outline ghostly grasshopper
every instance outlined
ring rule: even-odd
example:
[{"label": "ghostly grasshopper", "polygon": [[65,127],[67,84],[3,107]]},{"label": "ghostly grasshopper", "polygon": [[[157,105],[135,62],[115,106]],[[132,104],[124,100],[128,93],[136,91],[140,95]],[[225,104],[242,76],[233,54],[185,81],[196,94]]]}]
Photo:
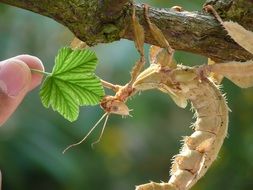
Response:
[{"label": "ghostly grasshopper", "polygon": [[[193,125],[194,130],[193,134],[184,138],[184,143],[179,154],[175,156],[173,162],[171,170],[171,176],[168,182],[158,183],[151,182],[136,187],[136,190],[188,190],[203,176],[216,158],[219,151],[227,134],[228,122],[228,114],[229,110],[225,98],[222,94],[217,86],[209,75],[213,73],[224,76],[236,84],[241,87],[248,87],[253,86],[253,78],[252,73],[253,65],[253,61],[248,61],[244,63],[231,62],[227,63],[209,65],[205,65],[197,67],[189,67],[181,65],[177,65],[173,60],[173,50],[159,28],[152,23],[148,16],[148,7],[145,5],[145,17],[151,32],[154,38],[160,46],[151,46],[150,51],[150,67],[141,72],[143,66],[145,62],[143,46],[144,42],[144,32],[135,15],[134,9],[132,19],[136,47],[140,54],[140,58],[133,69],[130,82],[123,86],[115,85],[102,81],[104,86],[115,91],[115,96],[107,96],[101,101],[101,106],[106,112],[85,137],[79,142],[68,147],[66,150],[71,147],[82,143],[104,117],[106,117],[102,131],[103,133],[109,114],[129,115],[129,110],[125,103],[129,97],[133,95],[137,92],[152,89],[157,89],[169,95],[179,107],[185,108],[189,100],[195,112],[196,121]],[[247,35],[253,40],[253,34],[235,23],[229,22],[223,22],[212,7],[207,6],[206,10],[212,11],[216,17],[228,32],[231,37],[243,47],[247,50],[253,53],[253,47],[252,40],[250,43],[242,42],[241,35]],[[234,29],[240,29],[239,35]],[[102,132],[99,138],[101,138]]]}]

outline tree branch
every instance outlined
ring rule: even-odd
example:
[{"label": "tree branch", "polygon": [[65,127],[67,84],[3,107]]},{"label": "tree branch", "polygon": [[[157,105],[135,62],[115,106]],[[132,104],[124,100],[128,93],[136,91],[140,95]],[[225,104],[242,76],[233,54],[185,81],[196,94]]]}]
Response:
[{"label": "tree branch", "polygon": [[113,16],[115,14],[119,13],[121,11],[125,4],[129,3],[131,1],[129,0],[104,0],[103,3],[103,5],[105,12],[106,15]]},{"label": "tree branch", "polygon": [[[131,28],[131,19],[132,8],[130,0],[68,0],[70,1],[60,0],[55,1],[47,0],[0,0],[0,2],[25,9],[51,18],[67,27],[80,39],[84,41],[89,45],[94,45],[98,43],[106,43],[125,38],[133,41],[133,34]],[[159,9],[151,8],[149,14],[150,20],[158,26],[162,30],[172,47],[177,50],[182,50],[199,54],[209,57],[216,61],[223,62],[231,60],[244,61],[253,58],[253,56],[238,45],[229,37],[221,26],[212,15],[204,12],[178,12],[168,9]],[[212,4],[224,20],[232,20],[239,23],[249,30],[253,30],[253,0],[208,0],[206,4]],[[145,42],[151,44],[156,44],[149,31],[143,15],[143,6],[135,4],[136,13],[145,29]]]}]

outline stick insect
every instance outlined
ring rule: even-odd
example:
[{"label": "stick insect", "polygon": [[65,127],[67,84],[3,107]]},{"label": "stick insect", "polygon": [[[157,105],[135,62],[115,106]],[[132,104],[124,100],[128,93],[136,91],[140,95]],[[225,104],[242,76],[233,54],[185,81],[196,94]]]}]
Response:
[{"label": "stick insect", "polygon": [[[88,134],[89,135],[103,118],[106,117],[102,132],[103,132],[105,125],[110,114],[129,115],[129,110],[125,103],[129,97],[133,95],[138,91],[142,91],[152,89],[157,89],[169,95],[179,107],[185,108],[189,100],[195,112],[196,121],[193,125],[194,131],[192,135],[184,138],[184,143],[179,154],[174,157],[171,170],[171,176],[168,182],[158,183],[151,182],[136,187],[136,190],[188,190],[203,176],[216,158],[225,138],[227,134],[229,109],[224,96],[221,92],[218,87],[209,76],[213,73],[221,75],[229,79],[240,87],[246,87],[253,86],[253,79],[252,74],[253,62],[249,61],[243,64],[232,62],[220,64],[206,65],[195,67],[189,67],[181,65],[177,65],[173,60],[173,55],[174,51],[158,27],[151,22],[148,16],[148,6],[144,6],[145,13],[145,17],[152,35],[160,46],[151,46],[150,53],[150,60],[151,64],[148,68],[141,72],[141,70],[145,62],[143,49],[144,39],[144,34],[143,29],[136,18],[134,9],[132,18],[136,47],[140,54],[140,58],[133,69],[130,82],[123,86],[113,85],[102,80],[103,85],[115,91],[115,96],[107,96],[101,101],[101,106],[106,112],[102,117],[95,125]],[[206,10],[212,11],[216,17],[229,33],[229,35],[243,47],[252,53],[253,44],[241,43],[239,38],[232,29],[236,25],[223,22],[213,8],[206,6]],[[83,142],[87,136],[81,141],[68,147],[66,150]],[[244,33],[246,30],[240,28],[240,33]],[[252,33],[247,31],[251,36]]]},{"label": "stick insect", "polygon": [[[232,62],[209,65],[205,65],[198,67],[189,67],[177,65],[175,69],[164,62],[159,62],[160,58],[159,53],[157,53],[157,61],[152,63],[149,68],[142,72],[138,77],[134,85],[138,90],[155,88],[169,94],[177,104],[182,107],[186,107],[186,100],[191,101],[197,119],[193,126],[195,131],[192,135],[185,138],[183,146],[179,154],[175,156],[171,170],[171,177],[167,183],[156,183],[152,182],[142,185],[136,187],[136,190],[188,190],[204,175],[214,160],[215,160],[225,138],[227,133],[228,123],[228,115],[229,109],[226,103],[225,97],[221,93],[219,89],[209,76],[213,73],[221,75],[220,79],[227,78],[240,87],[245,88],[253,86],[253,77],[252,75],[253,61],[250,60],[244,63]],[[253,54],[253,40],[243,40],[246,38],[253,39],[253,33],[246,30],[238,24],[233,22],[223,22],[217,13],[210,5],[204,8],[212,12],[220,23],[224,26],[230,36],[240,45]],[[155,31],[159,31],[151,22],[147,19],[151,30]],[[156,32],[159,36],[163,34]],[[153,80],[155,77],[156,81]]]},{"label": "stick insect", "polygon": [[[224,97],[218,88],[199,67],[189,67],[181,65],[177,65],[172,61],[174,51],[170,46],[168,42],[159,29],[153,24],[152,24],[147,15],[146,19],[151,32],[161,47],[151,47],[150,55],[151,59],[151,65],[139,75],[133,87],[138,90],[157,89],[168,94],[175,102],[180,107],[185,108],[188,100],[192,103],[192,106],[195,111],[196,121],[193,125],[194,131],[192,135],[185,137],[183,146],[179,154],[175,156],[173,162],[171,170],[171,177],[167,183],[156,183],[152,182],[142,185],[136,187],[136,190],[186,190],[191,188],[206,172],[212,163],[216,158],[225,137],[226,137],[228,124],[228,108]],[[148,8],[146,6],[146,13]]]}]

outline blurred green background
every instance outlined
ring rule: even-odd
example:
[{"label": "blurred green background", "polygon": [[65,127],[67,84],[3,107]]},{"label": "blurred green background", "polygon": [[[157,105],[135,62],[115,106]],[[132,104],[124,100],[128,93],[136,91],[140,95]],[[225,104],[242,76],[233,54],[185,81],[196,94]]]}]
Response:
[{"label": "blurred green background", "polygon": [[[0,130],[0,167],[3,174],[3,190],[43,190],[47,189],[58,190],[131,190],[136,185],[150,181],[166,181],[169,176],[171,157],[179,152],[181,137],[193,133],[188,126],[193,122],[192,115],[188,108],[184,110],[177,107],[166,95],[156,91],[149,91],[133,98],[128,104],[132,110],[133,117],[122,118],[118,116],[111,116],[101,142],[92,149],[90,145],[98,138],[101,127],[92,134],[85,143],[72,149],[63,155],[62,150],[68,145],[81,139],[90,129],[103,113],[99,106],[82,108],[78,121],[70,123],[56,113],[49,109],[45,109],[40,102],[37,89],[29,94],[11,118]],[[223,90],[227,94],[228,104],[232,111],[230,115],[229,132],[218,158],[204,177],[197,184],[193,189],[217,190],[222,189],[236,190],[240,189],[247,190],[253,190],[253,89],[240,89],[225,79]],[[0,4],[0,59],[3,60],[16,55],[25,53],[37,56],[44,62],[47,71],[51,71],[56,53],[59,48],[70,43],[73,36],[67,29],[50,19],[27,11]],[[125,84],[129,79],[129,71],[138,57],[132,41],[123,40],[109,44],[100,44],[93,48],[96,52],[100,61],[97,71],[97,75],[114,83]],[[140,1],[158,7],[170,7],[176,5],[181,5],[187,10],[200,10],[205,0],[186,1],[180,0],[160,0],[150,1]],[[188,65],[206,64],[206,58],[183,52],[176,52],[176,61]]]}]

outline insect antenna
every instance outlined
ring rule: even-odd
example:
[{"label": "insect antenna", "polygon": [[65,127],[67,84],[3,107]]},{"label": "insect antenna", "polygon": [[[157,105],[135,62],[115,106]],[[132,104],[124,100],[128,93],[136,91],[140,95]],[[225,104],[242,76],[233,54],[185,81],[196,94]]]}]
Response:
[{"label": "insect antenna", "polygon": [[[106,118],[106,122],[107,120],[109,115],[106,111],[106,113],[102,115],[102,116],[97,122],[91,129],[88,133],[83,139],[76,143],[70,145],[66,148],[64,149],[62,153],[64,154],[67,150],[75,146],[79,145],[86,140],[86,139],[92,132],[97,126],[104,118],[105,116]],[[103,132],[105,125],[106,124],[104,124],[102,132]]]},{"label": "insect antenna", "polygon": [[99,140],[97,140],[91,144],[92,148],[94,148],[94,145],[100,142],[101,139],[105,129],[109,116],[109,112],[106,117],[103,125],[102,130],[98,139]]}]

